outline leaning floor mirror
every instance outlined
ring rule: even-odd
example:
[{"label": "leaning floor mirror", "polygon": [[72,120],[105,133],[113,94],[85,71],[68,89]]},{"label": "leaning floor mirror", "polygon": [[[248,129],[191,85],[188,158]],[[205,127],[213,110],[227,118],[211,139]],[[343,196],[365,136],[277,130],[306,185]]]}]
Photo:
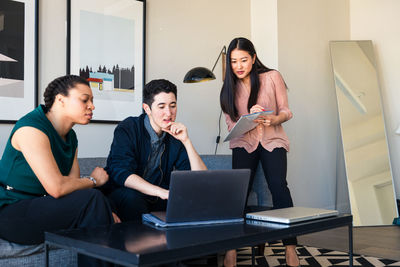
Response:
[{"label": "leaning floor mirror", "polygon": [[386,136],[381,101],[380,90],[372,41],[331,41],[330,45],[333,73],[335,84],[344,156],[351,211],[353,215],[353,221],[355,226],[387,225],[392,223],[394,218],[398,217]]}]

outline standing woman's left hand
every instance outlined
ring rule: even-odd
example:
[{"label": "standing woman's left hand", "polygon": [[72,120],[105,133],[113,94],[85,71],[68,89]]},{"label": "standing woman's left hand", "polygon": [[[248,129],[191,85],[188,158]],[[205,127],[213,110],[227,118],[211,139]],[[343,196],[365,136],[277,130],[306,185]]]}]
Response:
[{"label": "standing woman's left hand", "polygon": [[183,144],[188,138],[188,134],[186,126],[181,123],[175,122],[171,122],[166,128],[162,128],[162,130],[168,133],[178,140],[180,140]]},{"label": "standing woman's left hand", "polygon": [[263,124],[265,126],[274,126],[279,125],[286,121],[287,121],[287,114],[284,112],[282,112],[278,114],[280,115],[269,114],[271,115],[261,115],[257,117],[258,118],[254,120],[255,122]]},{"label": "standing woman's left hand", "polygon": [[269,115],[260,116],[255,120],[254,120],[255,122],[263,124],[265,126],[275,126],[280,124],[281,123],[279,117],[280,116],[272,115],[273,114]]}]

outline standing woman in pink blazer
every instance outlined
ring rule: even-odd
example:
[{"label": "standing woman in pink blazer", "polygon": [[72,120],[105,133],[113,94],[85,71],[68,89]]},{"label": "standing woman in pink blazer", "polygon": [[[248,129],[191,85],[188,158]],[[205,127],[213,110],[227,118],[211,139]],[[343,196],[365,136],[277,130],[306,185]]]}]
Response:
[{"label": "standing woman in pink blazer", "polygon": [[[230,147],[232,151],[232,169],[241,169],[246,168],[251,170],[249,191],[253,183],[257,165],[261,162],[267,183],[272,195],[274,209],[279,208],[292,207],[293,203],[286,179],[287,165],[287,159],[286,154],[289,149],[289,140],[281,124],[292,118],[292,113],[288,107],[287,92],[286,84],[278,71],[265,67],[257,57],[254,46],[251,41],[245,38],[234,38],[228,47],[226,67],[226,75],[220,95],[220,104],[225,116],[229,132],[241,116],[266,110],[272,110],[273,114],[257,117],[258,126],[239,137],[230,140]],[[299,259],[296,252],[297,238],[282,240],[286,248],[286,260],[287,266],[299,266]],[[226,267],[236,266],[236,250],[231,250],[226,253],[224,261]]]}]

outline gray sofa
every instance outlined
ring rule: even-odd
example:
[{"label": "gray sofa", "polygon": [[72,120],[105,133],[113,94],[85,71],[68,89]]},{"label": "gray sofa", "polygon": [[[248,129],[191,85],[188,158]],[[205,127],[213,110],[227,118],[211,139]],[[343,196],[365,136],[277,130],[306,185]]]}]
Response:
[{"label": "gray sofa", "polygon": [[[24,266],[28,267],[44,266],[44,245],[21,245],[13,243],[0,239],[0,266],[15,267],[19,267]],[[253,187],[254,189],[249,196],[248,205],[259,206],[272,206],[271,196],[268,189],[261,169],[259,165],[256,175]],[[68,267],[77,265],[76,254],[68,250],[52,248],[49,255],[50,266],[64,266]],[[231,169],[231,155],[202,155],[201,157],[209,169]],[[82,175],[89,175],[95,166],[105,166],[106,158],[80,158],[79,161]]]}]

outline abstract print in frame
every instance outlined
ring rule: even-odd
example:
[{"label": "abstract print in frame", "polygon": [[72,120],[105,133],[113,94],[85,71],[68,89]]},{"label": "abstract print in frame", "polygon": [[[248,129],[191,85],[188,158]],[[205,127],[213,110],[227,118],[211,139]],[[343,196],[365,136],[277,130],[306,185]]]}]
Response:
[{"label": "abstract print in frame", "polygon": [[33,0],[1,0],[0,3],[0,123],[14,123],[21,117],[36,107],[37,103],[37,21],[37,14],[38,2]]},{"label": "abstract print in frame", "polygon": [[70,74],[80,75],[89,81],[93,94],[96,109],[94,113],[93,122],[114,123],[120,121],[129,116],[142,114],[142,93],[144,81],[144,9],[145,2],[133,0],[68,0],[68,38],[67,42],[69,54],[67,62],[67,68]]}]

